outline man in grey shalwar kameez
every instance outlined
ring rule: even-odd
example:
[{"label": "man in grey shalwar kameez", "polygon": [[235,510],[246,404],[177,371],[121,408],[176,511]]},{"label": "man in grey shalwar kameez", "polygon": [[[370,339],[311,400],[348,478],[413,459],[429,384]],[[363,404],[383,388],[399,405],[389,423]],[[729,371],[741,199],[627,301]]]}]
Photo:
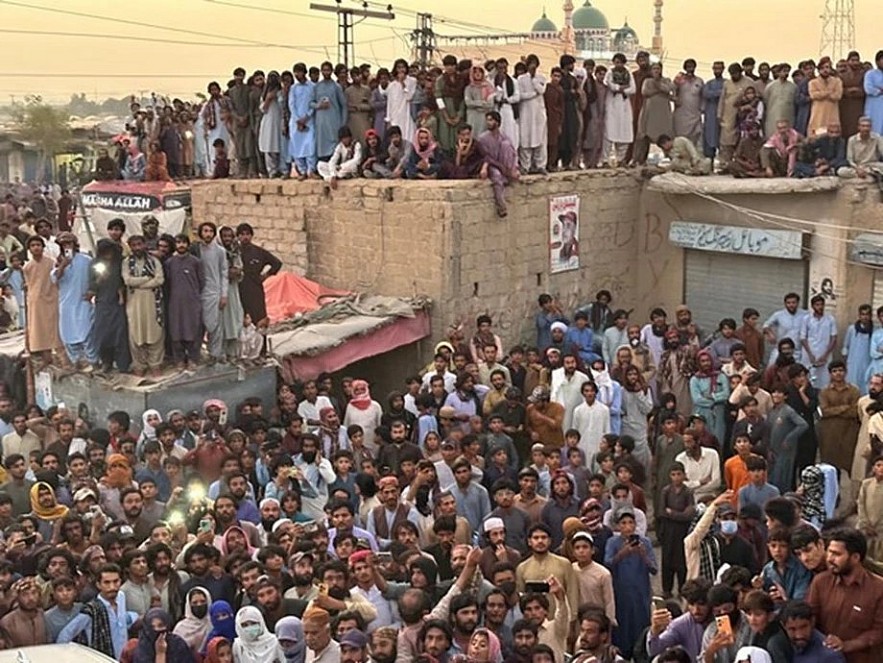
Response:
[{"label": "man in grey shalwar kameez", "polygon": [[339,140],[338,130],[347,123],[348,115],[347,100],[339,84],[332,79],[333,67],[330,62],[324,62],[321,66],[322,79],[315,84],[313,91],[313,100],[310,107],[315,110],[316,153],[319,160],[327,160],[332,155]]},{"label": "man in grey shalwar kameez", "polygon": [[675,88],[675,109],[673,114],[674,130],[674,135],[688,138],[697,147],[701,146],[703,132],[702,125],[703,97],[703,80],[695,75],[696,61],[688,58],[684,63],[684,73],[679,74],[674,80]]},{"label": "man in grey shalwar kameez", "polygon": [[243,265],[238,243],[235,239],[234,229],[227,226],[222,226],[219,231],[219,241],[226,254],[228,269],[228,299],[221,316],[221,322],[224,350],[227,361],[235,361],[238,357],[238,348],[239,336],[243,328],[243,308],[241,302],[238,284],[243,279]]},{"label": "man in grey shalwar kameez", "polygon": [[763,96],[764,112],[764,132],[766,139],[776,133],[776,124],[782,120],[787,120],[790,126],[794,126],[795,118],[797,87],[795,83],[790,80],[790,65],[782,64],[774,68],[775,79],[764,88]]},{"label": "man in grey shalwar kameez", "polygon": [[244,83],[245,69],[237,68],[234,72],[234,84],[228,91],[233,119],[233,139],[235,147],[235,155],[239,165],[238,173],[239,177],[257,177],[257,169],[256,150],[251,97],[251,89]]},{"label": "man in grey shalwar kameez", "polygon": [[211,362],[224,358],[224,337],[221,321],[222,311],[227,307],[228,285],[228,266],[226,252],[223,247],[214,241],[217,232],[215,224],[210,222],[204,222],[199,225],[198,232],[201,241],[193,245],[194,253],[199,257],[203,268],[204,282],[201,293],[202,322],[207,336],[207,347]]}]

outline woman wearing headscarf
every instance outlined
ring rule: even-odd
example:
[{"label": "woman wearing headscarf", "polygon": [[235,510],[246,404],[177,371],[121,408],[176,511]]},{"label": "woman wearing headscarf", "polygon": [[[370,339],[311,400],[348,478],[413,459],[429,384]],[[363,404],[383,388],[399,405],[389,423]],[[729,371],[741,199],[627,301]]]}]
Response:
[{"label": "woman wearing headscarf", "polygon": [[227,601],[219,600],[213,602],[209,610],[209,615],[212,626],[212,629],[207,638],[205,652],[208,657],[212,644],[219,639],[231,642],[237,638],[236,625],[234,617],[235,612]]},{"label": "woman wearing headscarf", "polygon": [[143,620],[138,642],[132,657],[132,663],[194,663],[194,657],[187,643],[180,637],[170,632],[172,618],[167,612],[159,608],[153,608],[146,613]]},{"label": "woman wearing headscarf", "polygon": [[259,610],[252,606],[245,606],[236,614],[235,623],[237,638],[233,644],[233,653],[234,663],[286,663],[286,657],[275,635],[268,632],[263,616]]},{"label": "woman wearing headscarf", "polygon": [[254,556],[256,549],[251,546],[249,542],[248,536],[242,528],[238,526],[231,526],[222,535],[219,548],[226,559],[235,553],[242,553],[247,554],[250,558]]},{"label": "woman wearing headscarf", "polygon": [[148,441],[157,439],[156,432],[156,427],[163,422],[160,412],[154,409],[148,409],[142,415],[142,430],[137,441],[136,454],[140,457],[142,453],[144,443]]},{"label": "woman wearing headscarf", "polygon": [[111,454],[107,459],[107,467],[105,475],[99,481],[99,503],[105,513],[113,516],[114,519],[125,520],[125,516],[120,499],[120,491],[127,486],[138,487],[133,480],[133,471],[127,458],[121,454]]},{"label": "woman wearing headscarf", "polygon": [[363,431],[363,444],[373,456],[377,453],[378,445],[375,441],[375,429],[380,426],[383,412],[380,404],[372,400],[368,383],[364,380],[353,380],[352,385],[352,396],[347,406],[343,423],[343,427],[347,428],[352,425],[360,425]]},{"label": "woman wearing headscarf", "polygon": [[282,618],[278,621],[275,627],[275,634],[281,648],[285,657],[286,663],[304,663],[306,654],[306,644],[304,638],[303,622],[297,617],[290,616]]},{"label": "woman wearing headscarf", "polygon": [[195,656],[205,648],[209,634],[212,630],[212,624],[208,614],[209,607],[212,603],[211,595],[207,589],[200,587],[195,587],[189,591],[184,602],[184,618],[174,627],[174,633],[185,641]]},{"label": "woman wearing headscarf", "polygon": [[499,638],[495,634],[485,627],[481,627],[474,630],[469,642],[467,652],[467,658],[470,663],[501,663],[502,659],[502,650]]},{"label": "woman wearing headscarf", "polygon": [[68,507],[58,504],[54,490],[48,483],[40,481],[31,486],[29,494],[31,507],[31,514],[37,519],[38,530],[44,542],[50,543],[53,538],[53,529],[56,521],[67,516],[69,511]]}]

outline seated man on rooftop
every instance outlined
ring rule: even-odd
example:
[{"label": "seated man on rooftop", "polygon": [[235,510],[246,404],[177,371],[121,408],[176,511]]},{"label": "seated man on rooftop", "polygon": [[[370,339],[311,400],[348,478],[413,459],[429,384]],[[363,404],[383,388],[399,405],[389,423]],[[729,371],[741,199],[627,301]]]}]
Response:
[{"label": "seated man on rooftop", "polygon": [[663,133],[657,140],[657,145],[670,160],[668,171],[690,175],[709,175],[712,171],[712,164],[711,159],[702,157],[692,141],[688,137],[680,136],[673,138]]},{"label": "seated man on rooftop", "polygon": [[847,152],[846,157],[848,164],[838,170],[838,175],[845,178],[864,177],[872,177],[883,187],[883,138],[878,134],[872,131],[872,123],[871,118],[864,116],[858,120],[858,133],[850,137],[847,144]]},{"label": "seated man on rooftop", "polygon": [[848,165],[846,158],[846,141],[843,137],[839,123],[828,123],[826,132],[802,144],[798,152],[798,159],[792,175],[797,178],[803,178],[835,175],[839,169]]},{"label": "seated man on rooftop", "polygon": [[766,141],[761,151],[761,161],[766,177],[789,177],[793,175],[799,148],[803,137],[793,128],[788,120],[779,120],[776,124],[776,132]]}]

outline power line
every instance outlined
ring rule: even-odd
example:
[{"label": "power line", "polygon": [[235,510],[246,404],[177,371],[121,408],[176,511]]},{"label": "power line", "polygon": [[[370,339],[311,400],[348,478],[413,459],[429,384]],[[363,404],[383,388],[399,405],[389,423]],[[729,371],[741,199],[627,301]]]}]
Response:
[{"label": "power line", "polygon": [[140,27],[217,39],[224,39],[236,42],[251,44],[257,46],[283,48],[295,51],[298,47],[286,44],[271,43],[244,38],[233,37],[183,28],[173,27],[148,23],[121,18],[92,14],[57,8],[26,4],[12,0],[0,0],[0,4],[35,10],[103,21]]}]

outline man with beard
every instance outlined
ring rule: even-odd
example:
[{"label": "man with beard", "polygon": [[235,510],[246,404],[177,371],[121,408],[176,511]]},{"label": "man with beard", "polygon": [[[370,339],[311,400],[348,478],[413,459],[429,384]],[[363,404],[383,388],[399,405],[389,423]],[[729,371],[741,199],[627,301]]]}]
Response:
[{"label": "man with beard", "polygon": [[481,625],[497,636],[500,642],[503,656],[507,656],[512,652],[513,644],[512,631],[506,623],[509,610],[508,600],[504,592],[500,588],[495,588],[486,595],[482,605],[483,620]]},{"label": "man with beard", "polygon": [[875,374],[870,377],[868,385],[868,394],[860,398],[857,405],[858,416],[861,422],[852,463],[851,480],[854,495],[858,495],[859,486],[862,480],[870,475],[870,469],[874,458],[881,454],[883,440],[878,436],[883,429],[883,416],[879,416],[883,409],[883,375]]},{"label": "man with beard", "polygon": [[666,310],[659,308],[654,308],[650,314],[650,322],[641,328],[640,337],[640,342],[648,347],[654,364],[659,365],[664,348],[664,339],[666,331],[668,328]]},{"label": "man with beard", "polygon": [[293,458],[294,466],[298,473],[297,477],[301,484],[302,494],[302,512],[319,523],[324,520],[324,507],[328,500],[328,486],[335,481],[336,477],[330,461],[319,452],[319,443],[318,438],[310,434],[304,434],[301,440],[301,453]]},{"label": "man with beard", "polygon": [[[649,53],[645,51],[639,51],[635,57],[638,68],[632,72],[632,77],[636,90],[631,99],[632,111],[632,127],[634,136],[638,136],[638,121],[644,102],[642,90],[644,80],[651,77],[650,58]],[[645,163],[648,155],[649,144],[637,140],[637,147],[633,144],[629,146],[626,156],[625,162]]]},{"label": "man with beard", "polygon": [[776,384],[787,384],[789,380],[788,375],[788,371],[796,362],[795,356],[796,348],[795,342],[789,338],[785,338],[777,343],[777,356],[775,361],[763,371],[763,386],[769,393]]},{"label": "man with beard", "polygon": [[382,446],[377,454],[376,463],[377,468],[388,467],[390,472],[394,475],[399,475],[402,460],[415,454],[418,458],[423,456],[419,447],[407,439],[407,427],[404,421],[398,419],[391,422],[389,427],[390,433],[390,443]]},{"label": "man with beard", "polygon": [[711,587],[711,581],[698,578],[688,581],[679,593],[687,602],[687,612],[674,619],[668,609],[652,610],[650,630],[647,635],[647,650],[651,656],[657,656],[670,647],[681,646],[690,656],[690,661],[696,660],[700,652],[703,634],[711,618],[711,614],[708,602],[708,593]]},{"label": "man with beard", "polygon": [[184,553],[184,561],[190,577],[181,587],[181,595],[186,596],[193,587],[202,587],[208,590],[214,600],[224,600],[232,605],[235,601],[236,591],[235,581],[229,574],[223,573],[219,576],[215,576],[211,571],[212,565],[219,565],[220,551],[212,546],[197,539],[197,543],[188,548]]},{"label": "man with beard", "polygon": [[636,468],[633,474],[640,484],[644,480],[640,478],[650,475],[651,457],[646,420],[653,408],[653,403],[650,392],[645,384],[637,367],[632,365],[625,370],[624,375],[622,397],[622,410],[624,414],[622,418],[621,433],[621,438],[631,438],[634,443],[634,448],[630,451],[643,468],[643,473]]},{"label": "man with beard", "polygon": [[258,528],[261,541],[261,547],[266,546],[269,538],[273,531],[273,526],[281,518],[281,507],[280,502],[276,499],[271,497],[262,499],[259,505],[260,522]]},{"label": "man with beard", "polygon": [[151,608],[154,598],[153,589],[149,577],[149,567],[146,554],[143,550],[126,550],[120,563],[126,579],[119,590],[125,595],[127,607],[139,614],[145,614]]},{"label": "man with beard", "polygon": [[143,505],[143,498],[138,488],[131,486],[123,488],[120,492],[120,501],[127,525],[133,528],[135,537],[140,541],[145,540],[150,534],[153,523],[142,517]]},{"label": "man with beard", "polygon": [[871,663],[879,660],[880,647],[883,642],[883,580],[869,573],[863,566],[867,551],[867,540],[860,531],[850,528],[841,528],[828,533],[827,560],[828,570],[816,576],[813,580],[806,600],[815,615],[819,630],[826,634],[824,643],[827,648],[844,653],[847,663]]},{"label": "man with beard", "polygon": [[768,642],[766,648],[774,660],[789,660],[795,663],[845,663],[846,659],[843,652],[827,646],[826,636],[815,627],[815,619],[811,607],[803,601],[789,601],[779,614],[779,620],[782,626]]},{"label": "man with beard", "polygon": [[556,470],[552,477],[551,494],[541,513],[541,522],[546,524],[551,530],[552,543],[550,548],[557,549],[562,545],[564,537],[562,526],[565,520],[570,517],[579,517],[579,502],[575,496],[575,486],[572,476],[563,470]]},{"label": "man with beard", "polygon": [[398,524],[405,521],[411,521],[416,527],[419,522],[419,515],[414,507],[400,501],[400,489],[398,480],[393,476],[386,476],[379,480],[378,485],[379,490],[378,494],[381,504],[373,509],[368,519],[367,528],[377,541],[378,546],[382,549],[388,549],[393,539],[393,534]]},{"label": "man with beard", "polygon": [[719,124],[719,158],[722,166],[727,167],[732,159],[740,137],[738,122],[738,108],[737,103],[746,88],[751,87],[752,81],[747,77],[743,75],[742,67],[737,63],[731,63],[727,69],[731,79],[723,82],[722,89],[717,107],[717,120]]},{"label": "man with beard", "polygon": [[320,441],[320,448],[326,457],[333,460],[338,452],[342,450],[348,450],[351,445],[345,428],[341,426],[340,416],[333,406],[322,408],[319,412],[319,416],[320,426],[317,434]]},{"label": "man with beard", "polygon": [[182,571],[177,571],[172,568],[173,551],[166,543],[154,543],[147,548],[147,558],[150,571],[149,578],[155,592],[159,595],[161,607],[172,615],[176,619],[181,617],[183,605],[181,587],[188,575]]},{"label": "man with beard", "polygon": [[397,656],[397,629],[391,626],[383,626],[371,632],[369,648],[370,656],[370,663],[395,663]]},{"label": "man with beard", "polygon": [[315,558],[313,552],[307,551],[302,551],[292,554],[289,560],[288,567],[290,569],[294,584],[292,588],[286,591],[284,595],[284,599],[297,599],[308,602],[314,598],[317,594],[318,590],[313,584],[313,571]]},{"label": "man with beard", "polygon": [[[479,565],[483,575],[488,580],[493,580],[493,572],[496,565],[502,563],[517,565],[522,557],[522,552],[518,549],[506,544],[507,529],[503,520],[499,517],[489,517],[483,524],[483,530],[488,544],[483,548]],[[523,534],[521,539],[527,539]]]},{"label": "man with beard", "polygon": [[215,241],[217,229],[214,223],[206,221],[199,225],[198,234],[200,241],[193,245],[192,252],[201,260],[203,279],[200,298],[202,310],[202,320],[207,338],[207,347],[210,357],[209,361],[213,362],[224,358],[224,335],[221,322],[221,315],[226,306],[229,284],[227,257],[224,248]]},{"label": "man with beard", "polygon": [[[216,533],[220,535],[231,527],[238,527],[242,529],[248,538],[250,547],[258,547],[260,544],[260,535],[257,527],[253,522],[240,520],[237,513],[237,500],[230,494],[226,493],[218,496],[214,503],[214,512],[216,523]],[[214,543],[214,537],[208,539],[207,543]],[[244,477],[242,473],[238,473],[238,477]],[[255,522],[260,520],[256,517]]]},{"label": "man with beard", "polygon": [[695,346],[686,342],[676,327],[665,331],[664,351],[661,356],[658,374],[657,390],[659,394],[669,393],[673,394],[677,401],[677,412],[684,417],[689,417],[693,410],[693,406],[690,388],[690,380],[696,370]]},{"label": "man with beard", "polygon": [[468,422],[470,417],[481,413],[481,405],[475,389],[475,379],[468,372],[461,372],[457,377],[454,391],[447,395],[444,405],[454,409],[454,418],[459,424],[460,429],[468,433]]},{"label": "man with beard", "polygon": [[[194,305],[200,299],[205,279],[202,262],[190,252],[190,237],[182,233],[175,237],[175,252],[164,264],[169,297],[168,304],[168,322],[167,331],[171,340],[172,354],[178,370],[184,370],[189,363],[192,367],[197,365],[200,358],[202,335],[201,307]],[[97,309],[95,318],[100,319]]]},{"label": "man with beard", "polygon": [[450,610],[449,617],[452,629],[452,649],[454,653],[467,654],[470,639],[478,624],[479,616],[479,606],[474,594],[459,594],[453,598],[450,604]]},{"label": "man with beard", "polygon": [[[705,663],[737,663],[736,654],[740,648],[748,644],[752,633],[747,618],[743,617],[738,605],[739,596],[735,590],[726,585],[720,584],[713,586],[708,593],[708,603],[714,618],[705,629],[702,640],[701,655],[696,659]],[[731,632],[718,631],[717,618],[729,617]]]},{"label": "man with beard", "polygon": [[618,654],[616,649],[611,643],[611,636],[612,624],[608,616],[599,608],[592,606],[584,606],[578,615],[579,633],[572,660],[575,663],[624,663],[624,659]]},{"label": "man with beard", "polygon": [[568,430],[572,428],[573,410],[584,401],[581,394],[581,386],[590,379],[585,373],[579,370],[579,358],[574,354],[568,354],[563,357],[562,367],[552,371],[551,388],[552,401],[563,406],[564,410],[564,418],[562,424],[562,430]]},{"label": "man with beard", "polygon": [[163,303],[162,299],[164,276],[162,265],[160,261],[148,254],[145,238],[134,234],[128,241],[131,253],[122,272],[122,278],[127,290],[126,312],[128,318],[129,340],[134,375],[142,375],[149,369],[153,378],[159,377],[164,355]]},{"label": "man with beard", "polygon": [[[797,293],[787,293],[784,298],[784,308],[774,312],[764,323],[762,329],[764,336],[768,342],[777,344],[784,339],[790,339],[793,346],[801,337],[801,331],[804,325],[804,319],[808,315],[807,311],[799,309],[800,297]],[[770,355],[768,365],[773,366],[779,353],[774,350]],[[801,362],[801,350],[794,348],[794,362]]]},{"label": "man with beard", "polygon": [[532,659],[532,652],[534,648],[538,643],[538,626],[529,620],[523,618],[518,620],[512,625],[513,649],[511,654],[505,658],[505,663],[530,663]]},{"label": "man with beard", "polygon": [[8,635],[8,646],[15,648],[48,644],[43,608],[41,606],[41,593],[35,578],[27,577],[15,583],[12,587],[10,593],[17,601],[17,608],[7,613],[0,621],[0,625]]},{"label": "man with beard", "polygon": [[273,631],[277,622],[285,616],[302,616],[307,608],[307,602],[300,599],[283,598],[281,588],[275,580],[261,575],[249,590],[249,594],[254,597],[255,603],[260,609],[265,619],[267,630]]},{"label": "man with beard", "polygon": [[531,555],[521,562],[516,569],[516,586],[519,592],[525,592],[525,583],[535,581],[542,581],[552,576],[558,579],[563,588],[570,606],[579,606],[579,587],[577,577],[571,563],[568,559],[550,552],[552,545],[552,529],[544,522],[533,526],[528,533],[528,545],[531,551]]},{"label": "man with beard", "polygon": [[256,525],[261,522],[261,516],[254,502],[248,495],[249,482],[247,476],[241,472],[235,472],[228,477],[227,482],[229,493],[235,501],[237,508],[236,516],[238,520],[248,522]]}]

